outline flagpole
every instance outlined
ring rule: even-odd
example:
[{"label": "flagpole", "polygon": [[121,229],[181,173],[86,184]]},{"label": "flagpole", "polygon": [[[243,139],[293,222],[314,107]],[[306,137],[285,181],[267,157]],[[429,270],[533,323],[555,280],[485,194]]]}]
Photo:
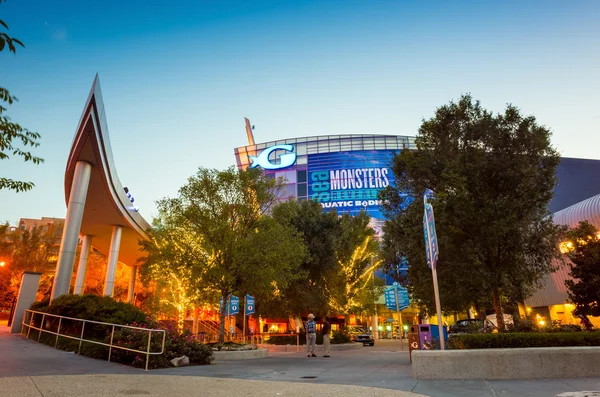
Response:
[{"label": "flagpole", "polygon": [[231,303],[231,294],[228,295],[227,306],[227,325],[229,329],[227,330],[230,335],[229,341],[230,340],[231,340],[232,335],[231,334],[231,319],[230,315]]},{"label": "flagpole", "polygon": [[399,332],[400,340],[401,350],[403,350],[403,341],[402,334],[403,330],[402,317],[401,312],[399,308],[399,301],[398,286],[394,286],[395,293],[396,299],[396,308],[398,316],[399,328]]},{"label": "flagpole", "polygon": [[[437,276],[436,263],[436,257],[435,259],[433,249],[430,232],[431,232],[428,219],[427,218],[427,210],[425,210],[425,223],[427,238],[427,242],[429,253],[431,263],[432,275],[434,290],[434,294],[436,306],[436,310],[438,325],[438,329],[440,344],[440,349],[445,351],[445,343],[443,329],[441,309],[441,305],[439,296],[439,292]],[[426,209],[428,204],[426,195],[424,195],[424,204]]]},{"label": "flagpole", "polygon": [[243,342],[245,345],[246,339],[246,318],[247,300],[247,295],[245,295],[244,302],[244,307],[243,326]]}]

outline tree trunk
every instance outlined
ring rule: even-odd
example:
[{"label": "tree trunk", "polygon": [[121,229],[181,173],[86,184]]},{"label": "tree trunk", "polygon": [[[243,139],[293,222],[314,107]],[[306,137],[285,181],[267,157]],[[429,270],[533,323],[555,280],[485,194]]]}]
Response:
[{"label": "tree trunk", "polygon": [[220,311],[220,315],[219,336],[218,341],[220,344],[224,343],[225,323],[226,309],[228,301],[229,294],[222,294],[222,299],[223,303]]},{"label": "tree trunk", "polygon": [[503,332],[505,330],[504,315],[503,311],[499,292],[498,288],[494,287],[492,293],[494,310],[496,315],[498,330],[499,332]]}]

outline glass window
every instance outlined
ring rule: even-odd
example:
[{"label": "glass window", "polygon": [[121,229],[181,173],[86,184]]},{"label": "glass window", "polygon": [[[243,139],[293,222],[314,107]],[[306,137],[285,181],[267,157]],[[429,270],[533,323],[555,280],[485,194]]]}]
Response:
[{"label": "glass window", "polygon": [[296,146],[295,147],[295,151],[297,154],[298,155],[306,155],[307,151],[307,149],[306,144],[300,144]]},{"label": "glass window", "polygon": [[307,157],[305,156],[300,156],[302,157],[298,157],[297,160],[296,164],[299,165],[306,165],[307,163]]},{"label": "glass window", "polygon": [[340,141],[338,140],[333,140],[329,142],[330,150],[331,151],[340,151]]},{"label": "glass window", "polygon": [[305,170],[298,170],[297,173],[297,182],[300,183],[306,183],[307,181],[307,171]]},{"label": "glass window", "polygon": [[305,183],[300,183],[298,184],[297,185],[298,192],[297,196],[299,197],[303,197],[307,196],[307,184]]}]

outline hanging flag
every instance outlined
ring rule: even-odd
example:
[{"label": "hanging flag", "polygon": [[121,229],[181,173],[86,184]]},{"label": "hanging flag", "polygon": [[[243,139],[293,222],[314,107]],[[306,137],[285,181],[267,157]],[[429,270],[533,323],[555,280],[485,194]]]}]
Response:
[{"label": "hanging flag", "polygon": [[424,200],[424,217],[423,221],[424,225],[424,233],[426,253],[428,266],[431,268],[435,268],[437,263],[438,257],[438,245],[436,232],[435,228],[435,224],[434,213],[432,205],[427,203],[426,198]]},{"label": "hanging flag", "polygon": [[246,297],[246,315],[250,315],[255,313],[255,298],[247,294]]}]

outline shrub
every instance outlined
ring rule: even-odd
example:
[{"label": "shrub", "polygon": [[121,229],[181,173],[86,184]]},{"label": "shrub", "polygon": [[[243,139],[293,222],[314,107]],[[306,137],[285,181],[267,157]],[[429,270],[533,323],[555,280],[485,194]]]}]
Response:
[{"label": "shrub", "polygon": [[[94,295],[64,295],[54,300],[50,306],[48,301],[36,302],[31,306],[31,310],[62,316],[150,329],[165,328],[165,344],[163,354],[150,356],[149,368],[162,368],[170,366],[170,360],[185,355],[190,359],[190,364],[210,364],[213,358],[212,349],[196,341],[189,331],[179,334],[172,323],[160,328],[159,323],[131,304],[116,301],[110,297],[102,297]],[[109,347],[88,342],[82,342],[80,347],[79,341],[46,333],[39,334],[37,330],[30,331],[30,337],[41,342],[64,350],[77,352],[88,357],[108,359]],[[116,327],[112,340],[114,345],[130,349],[146,351],[148,347],[148,331]],[[111,352],[111,361],[145,368],[146,354],[113,348]],[[83,335],[85,339],[106,343],[111,342],[112,326],[87,324]],[[82,329],[82,322],[63,319],[60,324],[61,334],[80,337]],[[43,325],[41,316],[37,314],[32,325],[53,332],[57,332],[59,320],[55,318],[46,318]],[[159,352],[162,344],[162,333],[152,333],[150,352]]]},{"label": "shrub", "polygon": [[350,335],[346,332],[340,331],[336,331],[332,333],[331,339],[331,343],[334,344],[338,344],[351,343],[351,339]]},{"label": "shrub", "polygon": [[448,344],[451,349],[473,349],[496,348],[516,348],[539,347],[555,347],[578,346],[600,346],[600,331],[592,332],[567,332],[545,333],[538,332],[534,333],[514,333],[480,334],[454,335],[449,338]]},{"label": "shrub", "polygon": [[[289,334],[291,335],[279,336],[272,336],[265,342],[269,344],[280,345],[296,345],[297,341],[296,334]],[[334,344],[351,343],[351,338],[346,332],[342,331],[336,331],[331,334],[331,343]],[[301,331],[299,335],[299,345],[306,345],[306,332]],[[323,336],[321,332],[316,332],[316,344],[320,345],[323,344]]]},{"label": "shrub", "polygon": [[148,315],[138,308],[131,304],[123,302],[119,302],[108,296],[89,295],[63,295],[55,299],[50,306],[49,300],[34,303],[30,309],[37,311],[69,317],[125,325],[133,323],[147,323],[153,321]]}]

